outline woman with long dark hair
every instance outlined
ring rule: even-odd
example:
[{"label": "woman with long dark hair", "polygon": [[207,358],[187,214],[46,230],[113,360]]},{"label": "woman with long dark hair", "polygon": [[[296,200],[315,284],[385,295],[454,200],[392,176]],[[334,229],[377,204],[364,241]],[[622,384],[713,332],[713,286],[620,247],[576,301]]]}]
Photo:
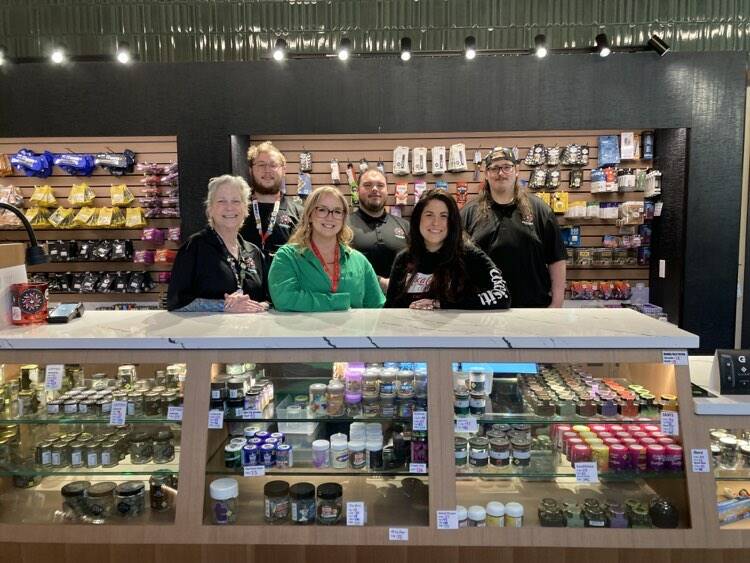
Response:
[{"label": "woman with long dark hair", "polygon": [[501,272],[485,253],[466,240],[461,225],[460,214],[455,200],[445,190],[433,189],[425,193],[415,206],[410,221],[410,235],[409,246],[396,257],[391,274],[385,306],[394,308],[403,307],[418,309],[507,309],[510,304],[510,297]]}]

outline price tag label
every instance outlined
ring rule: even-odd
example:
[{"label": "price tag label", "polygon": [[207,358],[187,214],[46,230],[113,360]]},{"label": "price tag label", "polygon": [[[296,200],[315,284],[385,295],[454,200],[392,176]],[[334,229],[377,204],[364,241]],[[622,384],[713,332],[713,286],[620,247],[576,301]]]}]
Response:
[{"label": "price tag label", "polygon": [[260,465],[258,466],[244,466],[243,471],[244,477],[260,477],[265,476],[265,466]]},{"label": "price tag label", "polygon": [[167,419],[171,421],[182,421],[183,413],[183,406],[168,406]]},{"label": "price tag label", "polygon": [[455,419],[455,432],[460,433],[476,433],[478,430],[478,426],[477,419],[473,417],[461,417]]},{"label": "price tag label", "polygon": [[427,431],[427,411],[414,411],[413,414],[412,429],[418,431]]},{"label": "price tag label", "polygon": [[437,511],[437,528],[440,530],[447,530],[458,529],[458,520],[457,513],[454,509],[454,511]]},{"label": "price tag label", "polygon": [[662,411],[660,416],[661,420],[661,431],[665,434],[675,436],[679,436],[679,417],[678,412],[672,411]]},{"label": "price tag label", "polygon": [[217,410],[210,410],[208,416],[208,429],[219,429],[223,428],[224,411],[216,409]]},{"label": "price tag label", "polygon": [[121,426],[125,424],[127,411],[127,401],[112,401],[110,415],[110,419],[109,424],[115,426]]},{"label": "price tag label", "polygon": [[597,464],[596,462],[579,462],[575,464],[576,483],[599,483]]},{"label": "price tag label", "polygon": [[414,473],[425,474],[427,473],[427,464],[425,463],[410,463],[409,465],[409,469],[410,473]]},{"label": "price tag label", "polygon": [[389,528],[389,541],[408,541],[409,537],[409,533],[408,528]]},{"label": "price tag label", "polygon": [[258,419],[262,418],[262,411],[255,410],[251,409],[244,409],[242,413],[242,418],[245,419]]},{"label": "price tag label", "polygon": [[364,526],[366,522],[366,511],[364,502],[346,502],[346,526]]},{"label": "price tag label", "polygon": [[62,381],[64,373],[64,365],[60,364],[54,364],[52,365],[47,365],[45,369],[45,390],[51,391],[60,390],[62,386]]},{"label": "price tag label", "polygon": [[688,365],[688,352],[683,350],[679,351],[666,351],[666,350],[662,352],[663,361],[662,359],[662,364],[679,365]]},{"label": "price tag label", "polygon": [[705,473],[710,472],[710,464],[708,450],[704,449],[691,449],[692,472]]}]

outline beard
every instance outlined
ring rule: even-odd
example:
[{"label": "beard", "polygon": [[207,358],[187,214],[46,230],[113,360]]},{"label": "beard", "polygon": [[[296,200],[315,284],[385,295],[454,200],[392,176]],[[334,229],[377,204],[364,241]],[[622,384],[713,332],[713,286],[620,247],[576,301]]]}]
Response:
[{"label": "beard", "polygon": [[253,191],[259,194],[264,195],[275,195],[280,191],[283,178],[278,181],[271,187],[266,187],[257,182],[253,174],[252,176],[252,182],[251,186]]},{"label": "beard", "polygon": [[368,212],[373,215],[381,214],[385,207],[386,198],[381,198],[379,203],[370,203],[369,198],[364,198],[359,200],[359,206],[363,208]]}]

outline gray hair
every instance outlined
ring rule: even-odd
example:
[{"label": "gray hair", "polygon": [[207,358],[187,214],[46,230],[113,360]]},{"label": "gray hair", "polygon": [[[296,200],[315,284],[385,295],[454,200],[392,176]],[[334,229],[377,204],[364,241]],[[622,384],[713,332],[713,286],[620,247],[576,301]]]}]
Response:
[{"label": "gray hair", "polygon": [[237,188],[240,193],[240,198],[243,204],[245,217],[249,214],[248,209],[250,201],[250,196],[251,190],[246,180],[240,176],[234,176],[227,174],[212,178],[209,180],[206,198],[204,202],[205,210],[209,225],[213,226],[209,212],[209,208],[214,199],[216,190],[221,186],[225,184],[229,184]]}]

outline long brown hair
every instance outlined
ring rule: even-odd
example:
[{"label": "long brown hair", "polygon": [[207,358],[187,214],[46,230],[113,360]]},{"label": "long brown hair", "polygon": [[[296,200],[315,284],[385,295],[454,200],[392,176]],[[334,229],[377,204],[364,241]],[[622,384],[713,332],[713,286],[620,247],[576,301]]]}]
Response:
[{"label": "long brown hair", "polygon": [[[514,191],[514,200],[518,207],[523,222],[529,224],[533,224],[534,220],[534,216],[532,207],[527,189],[519,184],[518,177],[516,176],[513,189]],[[489,217],[491,205],[493,201],[489,182],[486,177],[477,197],[479,216],[483,218]],[[485,174],[487,167],[485,165]]]},{"label": "long brown hair", "polygon": [[348,246],[353,238],[353,232],[347,222],[349,211],[348,203],[344,197],[338,189],[332,186],[321,186],[314,190],[306,199],[301,219],[296,229],[289,240],[289,244],[296,245],[301,253],[306,248],[311,248],[312,224],[310,219],[314,209],[324,195],[332,195],[338,199],[344,211],[343,222],[341,230],[337,234],[338,243]]},{"label": "long brown hair", "polygon": [[402,295],[408,292],[408,283],[417,272],[418,265],[422,258],[428,253],[420,229],[421,218],[425,208],[429,202],[435,200],[443,202],[448,210],[448,222],[447,235],[439,251],[440,261],[434,271],[430,287],[429,294],[432,298],[447,302],[456,301],[459,295],[465,291],[470,282],[467,278],[463,259],[465,244],[472,244],[465,239],[460,216],[460,212],[454,198],[442,189],[432,189],[425,192],[414,207],[410,220],[409,245],[407,251],[407,265],[403,280],[391,280],[402,285]]}]

